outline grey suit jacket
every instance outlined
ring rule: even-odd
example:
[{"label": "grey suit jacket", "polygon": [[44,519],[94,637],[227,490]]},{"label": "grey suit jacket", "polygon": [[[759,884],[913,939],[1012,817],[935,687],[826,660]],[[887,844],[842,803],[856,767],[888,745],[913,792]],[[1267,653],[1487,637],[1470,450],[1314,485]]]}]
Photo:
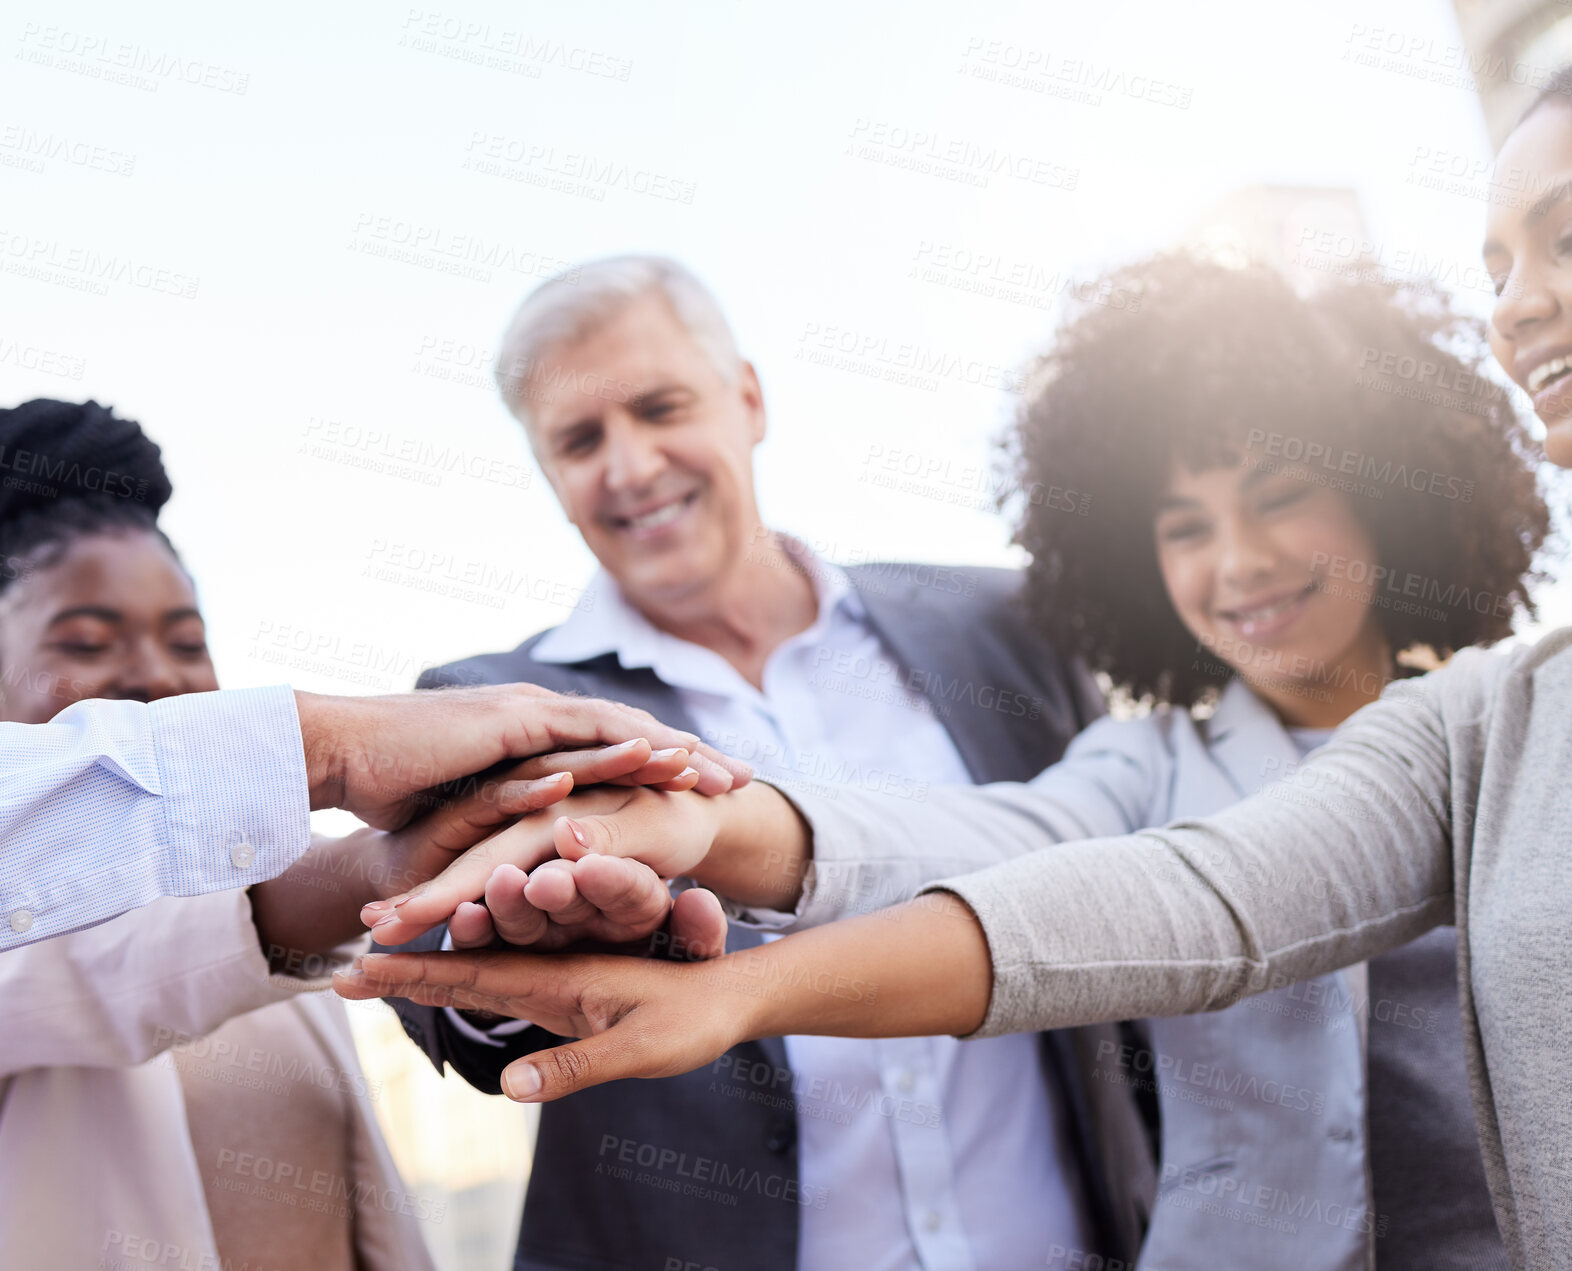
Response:
[{"label": "grey suit jacket", "polygon": [[[771,1039],[739,1046],[708,1069],[661,1081],[613,1083],[543,1107],[515,1271],[686,1267],[796,1271],[798,1211],[795,1108],[784,1042]],[[1014,600],[1019,576],[1011,571],[893,564],[856,567],[847,571],[879,636],[911,685],[930,699],[974,780],[1025,780],[1058,758],[1070,738],[1104,709],[1094,684],[1031,632]],[[1045,1033],[1045,1056],[1077,1144],[1083,1193],[1102,1257],[1129,1260],[1140,1241],[1155,1184],[1149,1121],[1131,1091],[1089,1077],[1101,1055],[1127,1038],[1115,1027]],[[552,689],[611,697],[639,706],[676,726],[694,728],[676,694],[646,669],[625,670],[613,655],[567,666],[533,661],[535,637],[510,653],[477,656],[424,674],[420,687],[527,681]],[[447,1064],[481,1090],[498,1093],[501,1070],[515,1058],[560,1040],[536,1027],[489,1047],[461,1034],[446,1014],[395,1000],[406,1030],[440,1070]],[[681,1188],[695,1177],[734,1179],[729,1188]],[[729,948],[755,944],[758,935],[734,926]],[[411,947],[436,947],[439,932]]]}]

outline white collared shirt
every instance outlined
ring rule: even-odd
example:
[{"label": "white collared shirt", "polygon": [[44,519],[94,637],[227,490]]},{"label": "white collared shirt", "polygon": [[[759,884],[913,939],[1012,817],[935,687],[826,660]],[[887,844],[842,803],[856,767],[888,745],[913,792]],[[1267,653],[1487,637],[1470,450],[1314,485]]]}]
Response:
[{"label": "white collared shirt", "polygon": [[[1062,1107],[1050,1089],[1038,1037],[1020,1035],[961,1043],[950,1037],[880,1040],[786,1037],[797,1114],[801,1194],[825,1201],[801,1207],[799,1266],[804,1271],[849,1267],[872,1271],[1011,1271],[1044,1264],[1051,1249],[1085,1250],[1090,1236]],[[756,766],[759,776],[789,791],[808,787],[823,795],[846,783],[922,801],[930,785],[972,783],[954,744],[923,698],[906,687],[844,572],[801,553],[797,557],[814,582],[819,608],[813,625],[775,648],[764,667],[760,692],[714,651],[661,632],[631,606],[607,573],[599,572],[585,595],[594,597],[533,647],[539,662],[572,663],[614,652],[625,669],[648,668],[677,693],[706,741]]]}]

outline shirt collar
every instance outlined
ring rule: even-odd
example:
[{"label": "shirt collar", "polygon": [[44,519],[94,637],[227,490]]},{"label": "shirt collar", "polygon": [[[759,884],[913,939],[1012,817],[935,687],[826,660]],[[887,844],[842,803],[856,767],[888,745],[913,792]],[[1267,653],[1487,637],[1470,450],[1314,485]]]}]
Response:
[{"label": "shirt collar", "polygon": [[1239,729],[1258,730],[1267,725],[1275,725],[1280,732],[1281,727],[1274,712],[1238,675],[1232,675],[1223,687],[1208,723],[1207,734],[1214,742]]},{"label": "shirt collar", "polygon": [[[661,649],[688,643],[657,628],[629,602],[614,577],[601,567],[587,585],[578,605],[566,621],[546,633],[532,648],[533,659],[551,664],[570,664],[614,654],[624,669],[659,668]],[[805,572],[814,588],[818,614],[805,635],[822,629],[837,610],[860,622],[867,613],[845,570],[820,558],[799,540],[783,533],[780,537],[786,551]]]}]

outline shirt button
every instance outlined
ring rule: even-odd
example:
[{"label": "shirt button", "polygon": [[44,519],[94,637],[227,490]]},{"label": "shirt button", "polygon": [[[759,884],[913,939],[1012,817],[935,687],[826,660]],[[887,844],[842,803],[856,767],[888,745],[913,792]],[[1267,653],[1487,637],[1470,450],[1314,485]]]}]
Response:
[{"label": "shirt button", "polygon": [[19,934],[25,933],[33,926],[34,916],[30,911],[23,909],[12,913],[10,917],[10,926],[14,933]]},{"label": "shirt button", "polygon": [[915,1088],[916,1082],[915,1076],[909,1068],[900,1073],[896,1084],[898,1089],[904,1093],[909,1093]]},{"label": "shirt button", "polygon": [[255,859],[255,848],[247,842],[241,841],[232,848],[230,853],[232,862],[237,869],[247,869],[252,865]]},{"label": "shirt button", "polygon": [[924,1221],[924,1227],[931,1232],[936,1231],[942,1226],[942,1216],[937,1210],[931,1209],[925,1214]]}]

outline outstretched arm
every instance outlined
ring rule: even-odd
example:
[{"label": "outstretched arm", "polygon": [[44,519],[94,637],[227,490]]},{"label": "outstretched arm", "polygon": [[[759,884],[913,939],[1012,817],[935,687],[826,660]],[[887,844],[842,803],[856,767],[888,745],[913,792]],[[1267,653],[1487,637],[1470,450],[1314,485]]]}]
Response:
[{"label": "outstretched arm", "polygon": [[623,1077],[664,1077],[688,1071],[714,1059],[742,1040],[797,1033],[855,1036],[911,1036],[970,1032],[982,1020],[989,998],[990,962],[981,927],[957,898],[937,895],[879,915],[839,923],[707,962],[673,963],[594,954],[540,955],[512,952],[369,955],[334,980],[337,991],[348,998],[405,997],[421,1004],[528,1018],[553,1034],[585,1040],[544,1050],[510,1064],[502,1075],[502,1091],[517,1100],[539,1102]]},{"label": "outstretched arm", "polygon": [[[379,944],[405,943],[449,917],[458,948],[475,945],[459,938],[471,920],[485,926],[475,904],[485,892],[490,904],[498,870],[530,871],[554,855],[581,865],[594,857],[636,859],[664,876],[686,876],[747,911],[791,914],[797,925],[813,925],[909,899],[924,884],[1071,839],[1120,835],[1150,823],[1148,809],[1162,783],[1160,750],[1149,730],[1104,721],[1076,740],[1066,758],[1028,784],[928,789],[922,802],[844,790],[831,797],[791,799],[761,781],[711,799],[649,791],[586,791],[491,838],[412,898],[404,896],[368,910],[367,920],[377,922],[397,908],[399,920],[377,930]],[[529,943],[505,931],[500,934],[516,943]]]},{"label": "outstretched arm", "polygon": [[555,959],[517,953],[368,959],[338,986],[348,996],[410,995],[528,1017],[582,1042],[538,1053],[505,1081],[514,1097],[551,1098],[608,1079],[684,1072],[745,1038],[796,1032],[864,1036],[1026,1031],[1145,1016],[1219,1009],[1276,983],[1318,975],[1397,947],[1453,915],[1451,837],[1454,816],[1469,816],[1469,790],[1456,791],[1435,683],[1404,686],[1362,713],[1292,781],[1281,783],[1215,817],[1123,838],[1069,844],[942,883],[938,891],[885,913],[839,923],[702,965],[662,966],[579,956]]}]

